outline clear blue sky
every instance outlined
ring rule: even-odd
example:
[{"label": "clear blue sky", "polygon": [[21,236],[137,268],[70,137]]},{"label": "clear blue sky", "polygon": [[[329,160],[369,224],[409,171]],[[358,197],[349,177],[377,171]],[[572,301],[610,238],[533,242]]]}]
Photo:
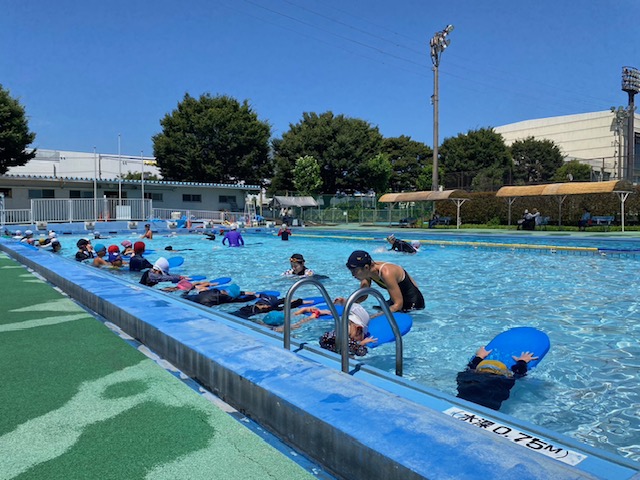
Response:
[{"label": "clear blue sky", "polygon": [[344,0],[142,0],[86,1],[0,0],[0,83],[25,106],[38,148],[78,151],[116,152],[120,133],[123,154],[152,155],[152,136],[160,131],[159,119],[174,109],[186,92],[196,97],[207,92],[248,100],[258,115],[271,124],[273,137],[279,137],[306,112],[332,112],[366,120],[379,128],[384,137],[408,135],[431,146],[433,142],[433,76],[427,44],[435,32],[452,23],[451,45],[443,54],[440,70],[440,139],[482,127],[492,127],[528,119],[604,110],[627,103],[627,95],[620,90],[622,65],[640,66],[640,4],[637,0],[595,1],[555,0],[518,1]]}]

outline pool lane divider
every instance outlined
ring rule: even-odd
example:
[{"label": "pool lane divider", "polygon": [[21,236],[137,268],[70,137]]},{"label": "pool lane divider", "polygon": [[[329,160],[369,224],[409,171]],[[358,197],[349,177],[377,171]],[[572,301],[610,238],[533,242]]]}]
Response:
[{"label": "pool lane divider", "polygon": [[[533,251],[537,250],[552,253],[562,252],[567,253],[590,254],[613,254],[640,255],[640,249],[614,249],[594,247],[582,247],[536,244],[508,243],[479,242],[463,241],[441,240],[415,239],[424,245],[446,246],[458,246],[491,249],[498,249],[521,250]],[[362,237],[331,235],[323,235],[321,238],[341,239],[365,241],[387,241],[383,238],[373,237]],[[296,234],[297,237],[316,238],[320,238],[319,234],[315,235]]]},{"label": "pool lane divider", "polygon": [[[283,349],[281,339],[263,335],[222,313],[192,305],[148,287],[131,284],[110,274],[46,252],[30,250],[18,244],[0,240],[0,248],[139,341],[230,404],[279,436],[340,477],[403,480],[430,478],[477,478],[478,472],[487,478],[570,479],[591,477],[621,480],[632,479],[639,472],[633,462],[581,445],[577,441],[548,432],[563,441],[553,442],[553,448],[586,452],[584,459],[575,467],[541,454],[499,434],[519,422],[497,412],[491,412],[440,393],[433,396],[412,394],[404,397],[394,391],[406,379],[390,385],[378,378],[376,385],[340,371],[338,361],[333,369],[313,359],[313,350],[303,350],[304,355]],[[500,431],[486,432],[493,418],[504,427]],[[470,424],[478,411],[483,413],[482,424]],[[456,414],[442,412],[458,407]]]}]

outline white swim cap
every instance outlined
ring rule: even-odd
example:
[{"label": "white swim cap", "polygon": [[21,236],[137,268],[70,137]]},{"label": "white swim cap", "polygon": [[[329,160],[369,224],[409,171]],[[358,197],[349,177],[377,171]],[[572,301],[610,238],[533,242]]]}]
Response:
[{"label": "white swim cap", "polygon": [[163,257],[161,257],[154,263],[153,268],[159,270],[164,274],[168,274],[169,272],[169,263],[167,259]]},{"label": "white swim cap", "polygon": [[366,334],[368,330],[368,325],[370,321],[370,316],[362,306],[358,303],[354,303],[351,307],[349,314],[349,321],[363,328],[363,333]]}]

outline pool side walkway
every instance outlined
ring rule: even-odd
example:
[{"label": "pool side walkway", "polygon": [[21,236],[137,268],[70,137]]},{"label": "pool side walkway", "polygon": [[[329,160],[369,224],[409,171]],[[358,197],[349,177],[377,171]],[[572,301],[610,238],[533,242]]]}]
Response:
[{"label": "pool side walkway", "polygon": [[138,479],[264,479],[269,478],[306,479],[318,478],[239,422],[222,408],[198,393],[155,361],[126,343],[80,306],[5,254],[0,252],[0,377],[0,479]]}]

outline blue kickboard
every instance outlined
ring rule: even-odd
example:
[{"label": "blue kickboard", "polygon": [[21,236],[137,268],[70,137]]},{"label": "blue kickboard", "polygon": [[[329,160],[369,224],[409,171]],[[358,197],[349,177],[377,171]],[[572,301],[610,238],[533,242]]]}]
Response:
[{"label": "blue kickboard", "polygon": [[550,340],[547,334],[533,327],[515,327],[499,334],[484,348],[491,351],[491,353],[485,358],[489,360],[497,360],[502,362],[509,368],[516,363],[512,356],[520,356],[522,352],[529,351],[539,358],[528,363],[528,369],[530,370],[536,367],[550,349]]},{"label": "blue kickboard", "polygon": [[[377,341],[367,345],[373,348],[385,343],[394,342],[396,338],[386,317],[382,315],[372,319],[368,326],[370,336],[377,339]],[[397,312],[393,314],[399,329],[402,336],[409,332],[412,327],[413,319],[409,314]],[[342,315],[344,308],[342,305],[335,305],[338,314]],[[331,320],[334,318],[330,315],[323,315],[318,319]],[[326,305],[318,307],[324,309],[329,309]]]}]

